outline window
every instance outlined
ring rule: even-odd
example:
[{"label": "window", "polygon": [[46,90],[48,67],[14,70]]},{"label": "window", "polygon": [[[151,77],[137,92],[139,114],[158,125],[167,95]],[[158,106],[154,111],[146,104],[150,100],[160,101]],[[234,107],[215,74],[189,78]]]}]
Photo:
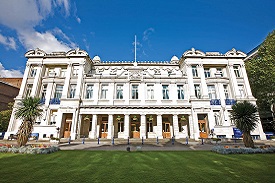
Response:
[{"label": "window", "polygon": [[154,85],[147,85],[147,99],[154,99]]},{"label": "window", "polygon": [[87,85],[86,90],[86,99],[92,99],[93,97],[93,85]]},{"label": "window", "polygon": [[123,85],[117,85],[116,88],[116,99],[123,99]]},{"label": "window", "polygon": [[73,76],[78,76],[79,66],[73,66]]},{"label": "window", "polygon": [[62,68],[60,73],[60,77],[66,77],[66,73],[67,69],[63,68]]},{"label": "window", "polygon": [[217,68],[217,74],[218,72],[221,76],[222,78],[223,76],[222,68]]},{"label": "window", "polygon": [[227,99],[231,98],[229,96],[228,85],[223,85],[224,89],[225,98]]},{"label": "window", "polygon": [[132,99],[138,99],[138,85],[132,85]]},{"label": "window", "polygon": [[55,75],[55,70],[53,68],[49,68],[48,73],[49,78],[50,77],[54,77]]},{"label": "window", "polygon": [[102,85],[101,90],[101,99],[107,99],[108,85]]},{"label": "window", "polygon": [[147,124],[147,132],[153,132],[153,125],[152,121],[148,121]]},{"label": "window", "polygon": [[124,123],[120,121],[118,123],[118,132],[124,132]]},{"label": "window", "polygon": [[26,97],[30,96],[33,85],[31,84],[27,84],[26,93]]},{"label": "window", "polygon": [[246,97],[245,96],[244,86],[242,85],[238,85],[239,93],[240,97],[242,98]]},{"label": "window", "polygon": [[47,84],[45,84],[42,86],[41,99],[45,99],[46,97]]},{"label": "window", "polygon": [[183,85],[178,85],[177,87],[178,99],[184,99],[184,94]]},{"label": "window", "polygon": [[213,85],[209,85],[207,86],[208,88],[208,95],[210,99],[216,99],[216,95],[215,86]]},{"label": "window", "polygon": [[32,68],[30,73],[30,77],[35,77],[36,75],[37,69],[36,68]]},{"label": "window", "polygon": [[205,78],[211,77],[210,76],[210,69],[208,68],[204,68],[204,72]]},{"label": "window", "polygon": [[197,98],[201,98],[200,85],[195,84],[194,87],[195,91],[195,95]]},{"label": "window", "polygon": [[74,84],[70,86],[70,89],[69,98],[74,98],[75,96],[76,89],[76,85]]},{"label": "window", "polygon": [[192,66],[192,71],[193,77],[198,77],[197,66]]},{"label": "window", "polygon": [[54,98],[56,98],[60,99],[62,95],[63,85],[56,85],[56,88]]},{"label": "window", "polygon": [[162,87],[163,99],[169,99],[169,92],[168,85],[163,85]]},{"label": "window", "polygon": [[234,72],[236,77],[240,77],[239,65],[235,65],[233,66]]}]

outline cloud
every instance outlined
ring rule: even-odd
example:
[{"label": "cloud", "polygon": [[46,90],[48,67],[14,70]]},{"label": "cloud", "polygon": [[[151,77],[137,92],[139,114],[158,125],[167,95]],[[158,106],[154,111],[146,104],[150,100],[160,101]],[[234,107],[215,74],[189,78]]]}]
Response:
[{"label": "cloud", "polygon": [[20,72],[22,71],[16,70],[12,70],[14,69],[10,70],[5,70],[5,69],[0,61],[0,77],[4,77],[8,78],[15,77],[13,78],[19,77],[23,77],[23,73]]},{"label": "cloud", "polygon": [[16,50],[16,43],[14,38],[12,37],[6,37],[1,34],[0,35],[0,43],[8,47],[7,48],[7,49],[12,48],[10,49]]},{"label": "cloud", "polygon": [[150,35],[155,31],[154,28],[150,28],[146,29],[143,33],[143,37],[142,40],[145,41],[147,41],[148,40]]},{"label": "cloud", "polygon": [[81,19],[78,17],[76,17],[77,22],[80,24],[81,23]]},{"label": "cloud", "polygon": [[[34,28],[49,17],[54,15],[55,10],[61,11],[66,16],[70,16],[70,4],[69,0],[35,0],[37,1],[29,0],[1,0],[0,13],[0,23],[12,29],[16,30],[19,39],[23,46],[27,49],[34,49],[38,47],[48,52],[57,51],[67,51],[72,48],[75,44],[71,42],[68,38],[62,31],[58,33],[55,29],[53,30],[47,30],[43,32],[39,32]],[[58,39],[55,34],[61,34],[59,33],[64,34]]]}]

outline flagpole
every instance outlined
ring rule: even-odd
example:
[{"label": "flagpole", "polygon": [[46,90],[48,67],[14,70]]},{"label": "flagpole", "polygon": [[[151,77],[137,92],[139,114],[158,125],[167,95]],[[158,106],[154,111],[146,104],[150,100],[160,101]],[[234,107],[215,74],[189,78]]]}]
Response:
[{"label": "flagpole", "polygon": [[136,34],[135,37],[135,53],[134,58],[135,56],[134,60],[136,63]]}]

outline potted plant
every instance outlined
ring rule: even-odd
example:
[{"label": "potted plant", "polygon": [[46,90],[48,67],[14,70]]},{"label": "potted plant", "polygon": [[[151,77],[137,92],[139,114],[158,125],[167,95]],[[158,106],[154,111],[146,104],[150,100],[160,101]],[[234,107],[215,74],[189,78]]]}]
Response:
[{"label": "potted plant", "polygon": [[180,121],[186,121],[186,119],[184,115],[182,115],[180,119]]},{"label": "potted plant", "polygon": [[118,121],[122,120],[120,119],[122,118],[118,115],[116,119]]},{"label": "potted plant", "polygon": [[134,121],[138,120],[137,119],[136,115],[134,115],[133,120]]},{"label": "potted plant", "polygon": [[153,121],[153,116],[151,115],[150,114],[149,121]]},{"label": "potted plant", "polygon": [[84,118],[84,120],[90,120],[89,116],[87,114]]}]

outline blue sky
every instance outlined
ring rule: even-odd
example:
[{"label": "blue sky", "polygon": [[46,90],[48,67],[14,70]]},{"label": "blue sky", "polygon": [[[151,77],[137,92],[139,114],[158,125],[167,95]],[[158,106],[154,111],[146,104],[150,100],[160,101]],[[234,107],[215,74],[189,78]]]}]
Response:
[{"label": "blue sky", "polygon": [[135,0],[37,0],[0,0],[0,76],[5,77],[22,77],[26,63],[25,52],[30,49],[39,48],[47,52],[58,51],[67,51],[78,47],[87,51],[92,59],[97,54],[105,61],[134,60],[134,53],[133,49],[134,35],[137,35],[137,60],[150,60],[157,61],[170,60],[173,55],[180,57],[186,50],[193,48],[203,51],[217,51],[224,53],[233,48],[246,52],[250,51],[264,40],[268,33],[275,29],[275,0],[243,0],[237,1],[229,0]]}]

